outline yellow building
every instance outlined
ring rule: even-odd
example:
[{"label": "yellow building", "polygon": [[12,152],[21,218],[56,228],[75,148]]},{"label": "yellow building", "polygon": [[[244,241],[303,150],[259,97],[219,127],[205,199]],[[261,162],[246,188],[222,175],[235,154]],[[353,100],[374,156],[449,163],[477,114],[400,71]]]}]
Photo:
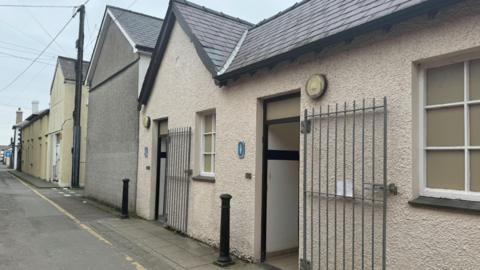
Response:
[{"label": "yellow building", "polygon": [[33,114],[26,119],[28,122],[21,128],[22,136],[22,146],[21,153],[22,171],[31,175],[43,179],[48,179],[47,166],[47,160],[49,149],[48,136],[49,114],[49,109],[47,109]]},{"label": "yellow building", "polygon": [[[57,64],[50,92],[50,119],[48,129],[48,139],[50,146],[48,158],[47,173],[49,180],[55,182],[60,186],[71,186],[72,162],[73,132],[73,117],[75,94],[75,59],[63,57],[58,57]],[[84,186],[85,178],[86,137],[87,119],[88,87],[84,86],[82,90],[81,125],[82,130],[81,137],[80,177],[80,186]],[[88,62],[83,62],[83,79],[89,64]]]}]

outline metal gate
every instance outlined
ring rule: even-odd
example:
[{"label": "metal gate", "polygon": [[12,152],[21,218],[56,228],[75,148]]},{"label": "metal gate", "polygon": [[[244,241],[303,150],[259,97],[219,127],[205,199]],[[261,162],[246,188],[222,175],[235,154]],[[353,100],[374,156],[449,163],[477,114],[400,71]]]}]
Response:
[{"label": "metal gate", "polygon": [[187,232],[190,179],[192,172],[190,168],[191,134],[191,127],[186,128],[178,128],[169,130],[167,144],[166,186],[165,191],[166,206],[165,208],[166,224],[173,229],[183,233]]},{"label": "metal gate", "polygon": [[302,123],[303,143],[303,177],[302,214],[302,243],[300,256],[302,269],[386,269],[387,169],[387,101],[385,97],[381,102],[373,100],[332,105],[309,110],[305,110]]}]

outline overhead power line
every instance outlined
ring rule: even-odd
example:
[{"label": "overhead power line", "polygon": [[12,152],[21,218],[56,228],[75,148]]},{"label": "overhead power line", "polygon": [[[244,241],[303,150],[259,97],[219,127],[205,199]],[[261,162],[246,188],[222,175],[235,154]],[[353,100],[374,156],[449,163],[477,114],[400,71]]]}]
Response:
[{"label": "overhead power line", "polygon": [[[40,52],[40,50],[36,50],[36,51],[28,49],[25,49],[21,47],[13,47],[10,45],[6,45],[1,43],[1,40],[0,42],[0,49],[5,50],[8,52],[25,54],[36,55]],[[44,53],[45,58],[56,58],[57,55],[55,54],[48,53]]]},{"label": "overhead power line", "polygon": [[30,64],[11,81],[5,86],[4,87],[0,89],[0,92],[4,91],[14,84],[18,79],[22,77],[22,75],[26,73],[39,59],[55,41],[62,32],[66,29],[69,24],[73,19],[74,18],[76,13],[75,13],[60,30],[54,37],[40,53],[32,60]]},{"label": "overhead power line", "polygon": [[0,7],[4,7],[21,8],[75,8],[79,6],[69,5],[31,5],[13,4],[0,4]]},{"label": "overhead power line", "polygon": [[[50,33],[37,18],[29,9],[28,7],[26,10],[27,12],[31,17],[43,31],[45,33],[52,39],[53,39],[53,37]],[[61,50],[65,53],[67,53],[63,47],[58,44],[58,42],[54,41],[55,45]]]},{"label": "overhead power line", "polygon": [[[27,60],[32,61],[33,59],[31,58],[15,55],[7,53],[0,51],[0,55],[2,55],[14,58],[23,60]],[[37,62],[40,63],[46,64],[48,65],[55,66],[55,64],[53,63],[44,62],[44,60],[37,59]]]}]

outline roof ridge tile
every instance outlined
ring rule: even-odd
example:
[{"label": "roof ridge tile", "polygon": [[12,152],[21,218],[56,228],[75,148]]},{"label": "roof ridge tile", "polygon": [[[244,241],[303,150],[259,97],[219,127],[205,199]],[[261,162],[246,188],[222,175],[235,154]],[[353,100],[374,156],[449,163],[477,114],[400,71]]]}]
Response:
[{"label": "roof ridge tile", "polygon": [[211,14],[213,14],[230,20],[247,25],[251,27],[255,26],[256,25],[252,23],[234,16],[229,15],[222,12],[211,9],[186,0],[172,0],[172,1],[177,3],[186,5],[195,8],[202,10]]},{"label": "roof ridge tile", "polygon": [[310,0],[303,0],[299,2],[297,2],[293,5],[285,9],[270,17],[266,18],[254,25],[251,29],[253,29],[257,27],[267,23],[295,9],[296,8],[301,6],[306,3],[312,1]]},{"label": "roof ridge tile", "polygon": [[106,9],[112,8],[110,9],[115,9],[126,12],[142,16],[146,17],[150,17],[150,18],[162,21],[164,21],[164,19],[147,14],[135,11],[132,10],[119,7],[110,5],[106,5]]}]

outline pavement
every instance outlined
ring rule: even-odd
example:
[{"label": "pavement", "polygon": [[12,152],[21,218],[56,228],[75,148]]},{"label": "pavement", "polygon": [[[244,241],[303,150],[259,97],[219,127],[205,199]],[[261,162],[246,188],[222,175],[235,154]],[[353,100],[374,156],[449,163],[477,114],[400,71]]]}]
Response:
[{"label": "pavement", "polygon": [[[138,269],[190,269],[205,270],[224,269],[213,264],[218,255],[218,250],[199,242],[166,229],[159,223],[138,218],[122,219],[116,210],[83,197],[83,190],[54,187],[46,188],[38,188],[15,176],[11,172],[0,166],[0,269],[106,269]],[[252,270],[273,268],[262,265],[253,264],[234,258],[235,264],[225,269],[243,269]]]},{"label": "pavement", "polygon": [[56,185],[50,182],[37,178],[25,173],[14,170],[10,170],[10,172],[24,181],[27,182],[37,188],[52,188],[56,187]]}]

